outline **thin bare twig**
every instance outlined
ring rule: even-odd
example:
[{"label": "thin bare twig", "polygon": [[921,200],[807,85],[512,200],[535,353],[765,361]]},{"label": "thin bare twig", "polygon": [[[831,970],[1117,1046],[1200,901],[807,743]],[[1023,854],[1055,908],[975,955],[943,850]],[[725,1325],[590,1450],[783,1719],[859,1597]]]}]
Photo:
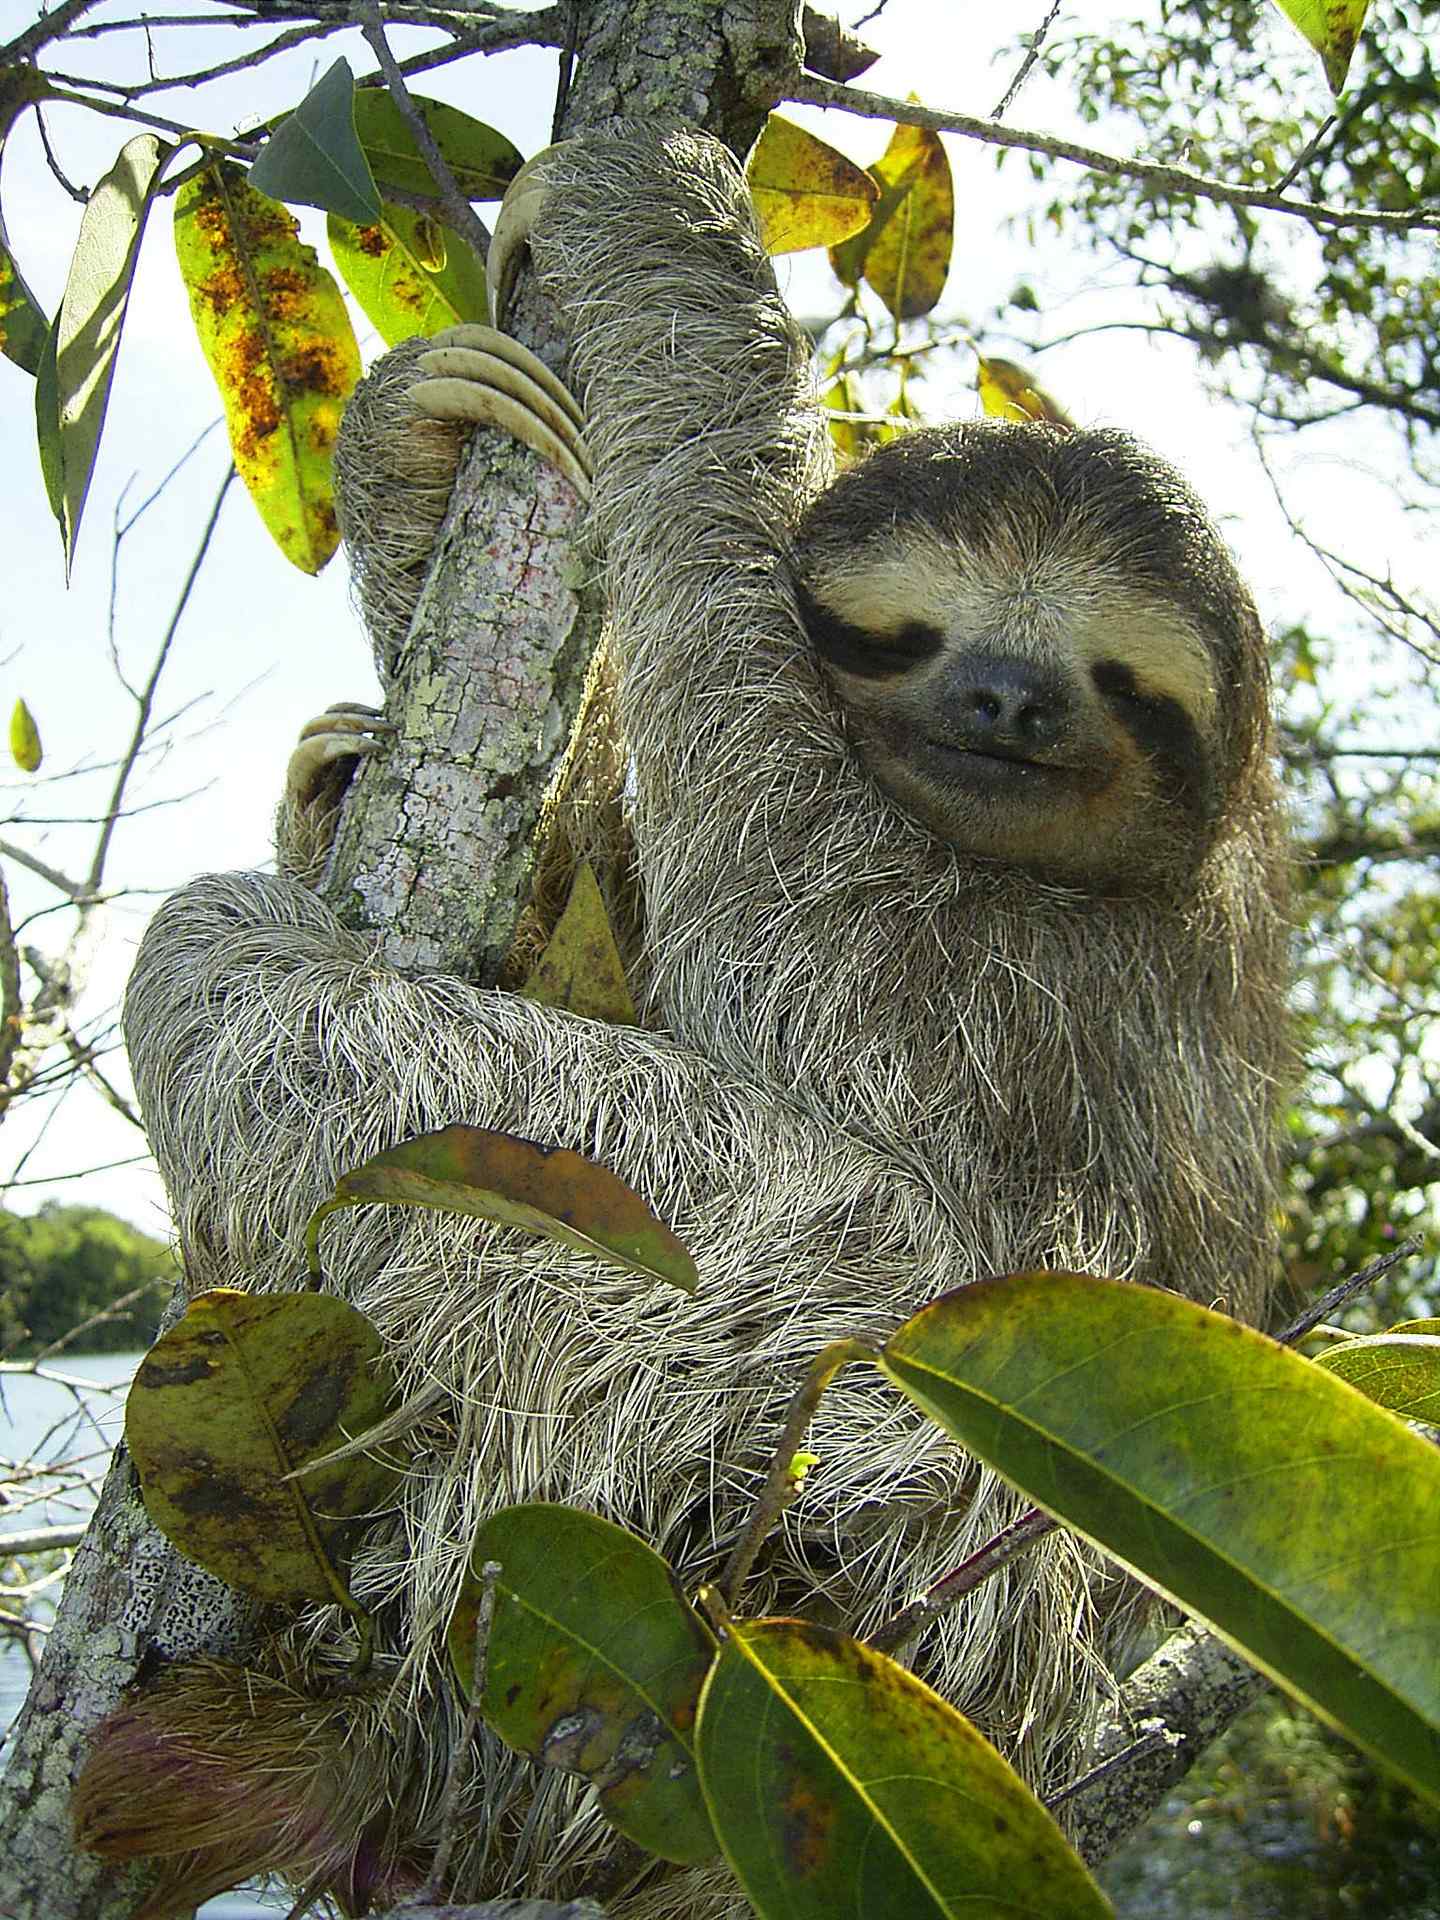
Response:
[{"label": "thin bare twig", "polygon": [[980,1547],[960,1565],[931,1586],[917,1600],[887,1621],[869,1639],[868,1644],[877,1651],[893,1654],[938,1617],[1035,1542],[1058,1528],[1060,1522],[1037,1508],[1030,1508]]},{"label": "thin bare twig", "polygon": [[805,74],[788,94],[792,101],[951,133],[989,145],[1037,153],[1107,175],[1136,180],[1156,190],[1215,202],[1278,212],[1317,226],[1370,229],[1397,233],[1440,232],[1440,213],[1356,209],[1289,199],[1274,190],[1243,188],[1165,164],[1129,160],[1037,131],[1013,129],[948,110],[924,108],[914,102],[856,89]]},{"label": "thin bare twig", "polygon": [[364,0],[359,10],[363,34],[375,55],[393,101],[412,132],[423,159],[440,189],[452,226],[471,247],[479,261],[484,262],[488,255],[489,235],[467,198],[463,195],[424,118],[408,90],[402,72],[390,52],[376,0]]},{"label": "thin bare twig", "polygon": [[1273,1336],[1282,1344],[1293,1345],[1329,1316],[1334,1309],[1357,1294],[1364,1291],[1396,1265],[1420,1252],[1423,1243],[1417,1236],[1402,1241],[1393,1251],[1379,1257],[1354,1274],[1341,1281],[1282,1331]]},{"label": "thin bare twig", "polygon": [[185,580],[145,684],[137,699],[137,714],[131,740],[121,759],[87,879],[87,891],[93,894],[99,892],[113,832],[123,812],[126,787],[146,741],[155,694],[171,648],[211,542],[227,492],[236,475],[233,464],[226,469]]},{"label": "thin bare twig", "polygon": [[1038,61],[1045,39],[1061,10],[1062,0],[1054,0],[1037,30],[1031,36],[1022,62],[992,114],[994,121],[1002,120]]}]

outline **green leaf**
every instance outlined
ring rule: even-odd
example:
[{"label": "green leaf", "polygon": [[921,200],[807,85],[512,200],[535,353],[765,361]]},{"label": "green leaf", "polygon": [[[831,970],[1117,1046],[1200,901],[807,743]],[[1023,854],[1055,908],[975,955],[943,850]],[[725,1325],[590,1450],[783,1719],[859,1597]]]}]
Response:
[{"label": "green leaf", "polygon": [[267,528],[288,559],[307,573],[318,573],[338,545],[331,458],[344,404],[360,373],[359,351],[341,293],[312,250],[300,244],[295,220],[281,205],[252,189],[236,168],[217,165],[187,183],[176,197],[175,245],[200,343],[222,394],[234,461]]},{"label": "green leaf", "polygon": [[[522,155],[505,136],[454,107],[412,94],[411,99],[450,169],[460,191],[469,201],[500,199],[522,164]],[[364,87],[355,92],[354,109],[356,131],[379,185],[435,198],[440,190],[419,152],[410,128],[389,94],[379,88]]]},{"label": "green leaf", "polygon": [[43,760],[43,749],[37,725],[24,699],[18,698],[13,708],[10,725],[10,741],[12,757],[22,772],[33,773],[39,769]]},{"label": "green leaf", "polygon": [[599,886],[589,862],[582,862],[575,875],[567,902],[542,955],[521,989],[527,999],[612,1024],[636,1024],[636,1013]]},{"label": "green leaf", "polygon": [[712,1633],[685,1600],[666,1562],[640,1539],[603,1519],[561,1506],[534,1504],[506,1508],[482,1523],[447,1636],[452,1662],[464,1688],[473,1693],[476,1627],[487,1563],[500,1569],[493,1577],[494,1611],[487,1639],[482,1711],[489,1726],[510,1746],[545,1764],[581,1773],[596,1785],[602,1812],[628,1838],[664,1859],[685,1864],[711,1858],[719,1850],[698,1788],[693,1749],[696,1702],[716,1649]]},{"label": "green leaf", "polygon": [[354,109],[355,93],[353,73],[342,56],[331,67],[300,104],[273,132],[249,173],[252,187],[274,199],[313,206],[351,221],[372,222],[381,218],[380,196],[356,131]]},{"label": "green leaf", "polygon": [[388,347],[417,335],[428,337],[456,323],[489,321],[484,268],[466,244],[434,220],[386,202],[383,222],[360,227],[331,214],[327,233],[339,273]]},{"label": "green leaf", "polygon": [[503,1132],[457,1124],[415,1138],[379,1154],[337,1181],[334,1195],[311,1216],[306,1236],[312,1275],[319,1275],[318,1234],[325,1217],[347,1207],[378,1203],[409,1205],[488,1220],[536,1233],[641,1277],[665,1281],[690,1294],[697,1284],[696,1268],[684,1246],[629,1187],[604,1167],[567,1149],[546,1147]]},{"label": "green leaf", "polygon": [[38,373],[50,324],[25,282],[9,246],[3,221],[0,217],[0,353],[33,375]]},{"label": "green leaf", "polygon": [[1222,1637],[1425,1793],[1440,1798],[1440,1661],[1435,1654],[1440,1585],[1440,1452],[1324,1370],[1226,1317],[1155,1289],[1043,1272],[981,1282],[952,1293],[918,1314],[887,1343],[879,1364],[913,1401],[1040,1504],[1216,1628]]},{"label": "green leaf", "polygon": [[58,323],[58,314],[43,343],[41,357],[36,373],[35,404],[38,458],[49,504],[52,512],[63,527],[64,507],[64,476],[59,413],[59,401],[56,350]]},{"label": "green leaf", "polygon": [[[101,435],[145,219],[158,170],[169,151],[150,133],[128,140],[113,166],[92,192],[83,217],[55,327],[55,401],[58,424],[58,464],[59,511],[67,568],[72,558]],[[49,422],[41,426],[42,463],[46,456]]]},{"label": "green leaf", "polygon": [[[10,246],[3,215],[0,210],[0,352],[32,375],[38,375],[51,325],[26,284]],[[39,70],[28,65],[0,69],[0,165],[8,136],[19,114],[29,105],[46,98],[50,85]]]},{"label": "green leaf", "polygon": [[289,1477],[379,1423],[394,1392],[378,1332],[360,1312],[337,1298],[309,1293],[259,1296],[225,1288],[197,1296],[180,1322],[160,1339],[141,1363],[126,1404],[126,1440],[138,1471],[147,1513],[178,1549],[230,1584],[269,1601],[330,1601],[357,1611],[343,1584],[354,1522],[394,1502],[402,1477],[398,1470],[364,1454]]},{"label": "green leaf", "polygon": [[837,244],[867,225],[879,196],[873,177],[825,142],[781,116],[771,114],[747,162],[746,174],[764,249],[771,255]]},{"label": "green leaf", "polygon": [[1026,1920],[1039,1915],[1098,1920],[1111,1909],[1045,1809],[968,1721],[897,1663],[822,1626],[781,1620],[733,1624],[702,1694],[697,1747],[704,1797],[727,1857],[758,1913],[788,1920],[833,1920],[841,1914],[879,1920]]},{"label": "green leaf", "polygon": [[1338,95],[1344,87],[1350,62],[1367,12],[1368,0],[1277,0],[1277,4],[1321,57],[1332,93]]},{"label": "green leaf", "polygon": [[1353,1386],[1371,1400],[1402,1417],[1440,1426],[1440,1336],[1393,1332],[1351,1340],[1330,1347],[1316,1356],[1315,1363]]}]

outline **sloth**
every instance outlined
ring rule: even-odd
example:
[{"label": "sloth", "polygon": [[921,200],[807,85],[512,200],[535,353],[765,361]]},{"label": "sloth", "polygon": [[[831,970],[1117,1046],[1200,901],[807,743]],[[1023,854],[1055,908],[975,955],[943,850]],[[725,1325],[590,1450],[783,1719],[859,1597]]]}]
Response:
[{"label": "sloth", "polygon": [[[1176,470],[1123,434],[984,422],[910,434],[835,479],[806,346],[780,300],[731,157],[698,133],[633,127],[558,151],[515,198],[541,283],[565,320],[585,432],[526,395],[524,358],[464,335],[398,375],[417,420],[543,417],[592,504],[587,537],[603,582],[617,679],[615,789],[594,804],[625,809],[644,946],[636,1026],[607,1025],[451,978],[402,979],[290,874],[203,877],[163,906],[143,940],[126,1004],[131,1060],[193,1286],[293,1287],[306,1219],[342,1172],[403,1137],[462,1120],[585,1151],[635,1186],[693,1249],[702,1282],[690,1298],[490,1225],[374,1208],[331,1230],[328,1281],[378,1323],[399,1377],[414,1453],[399,1511],[357,1554],[352,1584],[389,1646],[371,1697],[251,1728],[258,1686],[203,1700],[219,1766],[285,1754],[287,1796],[346,1825],[346,1858],[299,1819],[269,1839],[269,1862],[363,1904],[409,1885],[438,1839],[437,1784],[459,1724],[442,1638],[478,1519],[511,1500],[565,1500],[633,1527],[692,1584],[713,1575],[743,1526],[804,1364],[831,1338],[884,1335],[935,1294],[985,1275],[1046,1267],[1132,1278],[1259,1320],[1272,1290],[1277,1091],[1286,1073],[1284,837],[1272,772],[1264,634],[1250,598],[1201,504]],[[1015,1517],[1019,1499],[867,1372],[848,1368],[822,1402],[810,1444],[821,1461],[767,1543],[742,1610],[797,1612],[865,1635]],[[1075,1778],[1133,1606],[1083,1547],[1056,1533],[933,1623],[906,1656],[1045,1793]],[[483,1731],[469,1756],[450,1897],[603,1895],[628,1920],[746,1912],[723,1868],[637,1868],[574,1783],[506,1753]],[[303,748],[290,812],[303,814],[326,766],[354,764],[369,722],[350,712]],[[284,1675],[321,1674],[345,1647],[348,1622],[320,1609],[287,1639]],[[391,472],[405,413],[358,406],[349,429],[351,468]],[[353,556],[387,608],[380,651],[393,651],[414,561]]]}]

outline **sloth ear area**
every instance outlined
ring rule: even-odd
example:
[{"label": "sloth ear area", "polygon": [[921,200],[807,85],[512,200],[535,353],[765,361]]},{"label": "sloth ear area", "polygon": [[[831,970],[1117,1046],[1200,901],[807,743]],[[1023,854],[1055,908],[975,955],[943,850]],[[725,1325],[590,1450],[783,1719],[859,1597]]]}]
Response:
[{"label": "sloth ear area", "polygon": [[435,344],[418,359],[421,376],[410,390],[409,403],[424,416],[453,423],[496,428],[513,436],[556,467],[587,502],[592,492],[592,470],[579,407],[563,383],[529,349],[494,328],[470,324],[453,327],[435,336]]}]

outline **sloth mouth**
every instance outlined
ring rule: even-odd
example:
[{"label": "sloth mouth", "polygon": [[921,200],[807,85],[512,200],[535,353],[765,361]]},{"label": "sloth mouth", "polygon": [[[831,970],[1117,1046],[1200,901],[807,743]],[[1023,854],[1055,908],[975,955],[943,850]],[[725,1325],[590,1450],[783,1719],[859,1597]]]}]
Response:
[{"label": "sloth mouth", "polygon": [[1057,760],[1041,758],[1001,746],[985,749],[961,746],[951,742],[930,738],[924,743],[935,766],[949,778],[967,785],[994,787],[1023,783],[1064,784],[1073,782],[1079,770]]}]

